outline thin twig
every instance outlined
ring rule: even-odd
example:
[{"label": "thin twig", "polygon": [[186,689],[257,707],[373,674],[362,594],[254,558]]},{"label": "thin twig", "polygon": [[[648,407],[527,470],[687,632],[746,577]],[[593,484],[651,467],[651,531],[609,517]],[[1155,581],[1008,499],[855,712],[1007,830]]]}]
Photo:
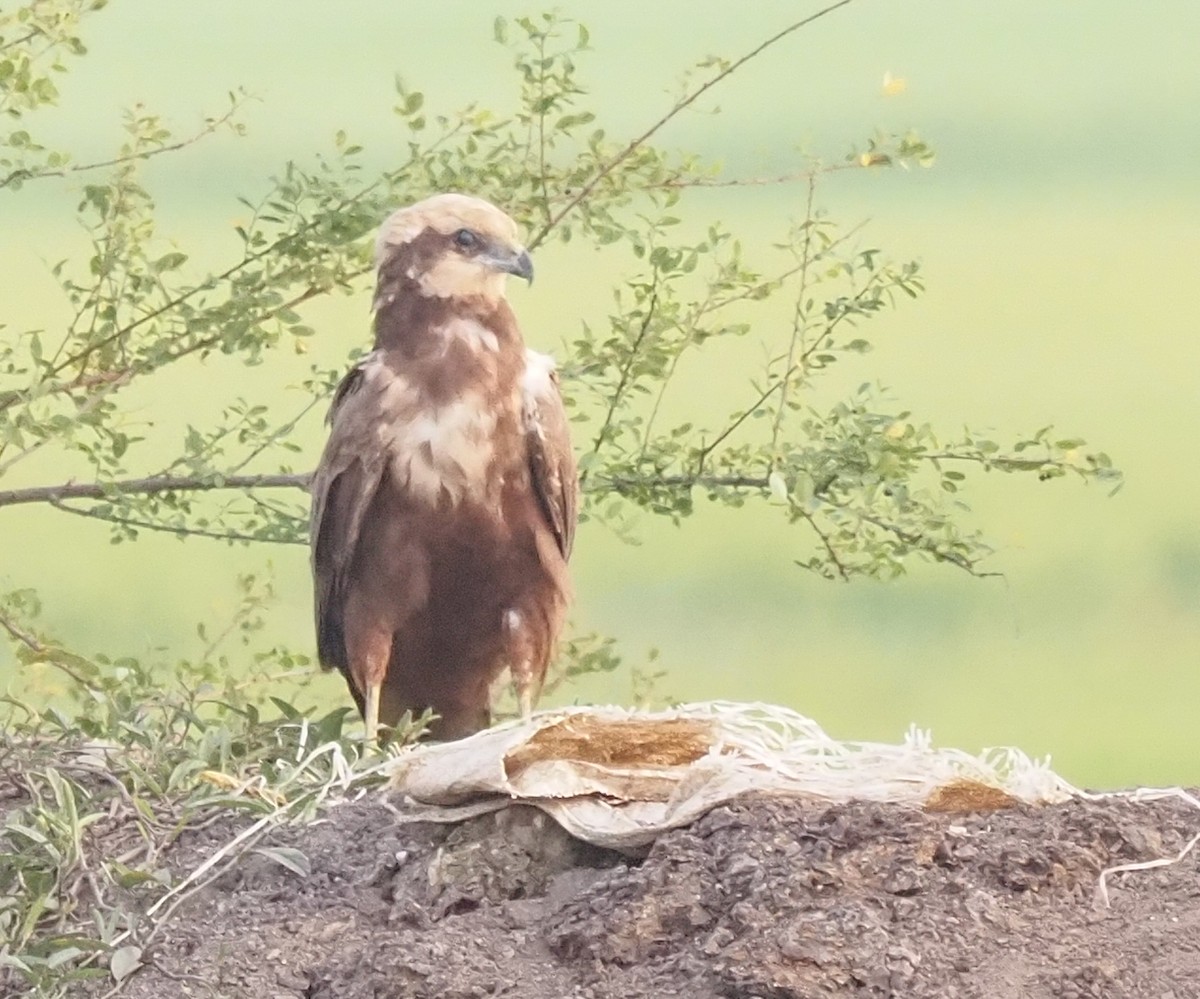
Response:
[{"label": "thin twig", "polygon": [[708,458],[714,450],[730,436],[773,394],[780,389],[785,380],[793,374],[794,368],[788,370],[781,379],[770,385],[760,393],[759,397],[739,415],[711,441],[700,448],[697,453],[696,468],[697,477],[701,474]]},{"label": "thin twig", "polygon": [[192,145],[215,132],[230,120],[248,101],[245,97],[233,103],[228,111],[219,118],[209,120],[202,129],[191,136],[168,145],[86,164],[66,166],[55,169],[40,169],[16,168],[0,181],[0,190],[17,180],[24,182],[52,177],[61,177],[149,159],[161,154],[179,151]]},{"label": "thin twig", "polygon": [[268,515],[285,520],[290,520],[298,526],[306,526],[308,522],[307,517],[302,517],[282,507],[267,502],[256,495],[252,492],[248,492],[245,498],[254,506]]},{"label": "thin twig", "polygon": [[[843,312],[830,321],[823,332],[818,336],[810,347],[802,351],[798,359],[785,371],[781,377],[762,391],[757,399],[741,413],[709,443],[701,447],[697,453],[697,475],[701,472],[710,454],[751,416],[757,408],[767,401],[771,395],[780,390],[786,385],[794,373],[802,368],[816,349],[828,339],[839,322],[847,316],[849,312]],[[854,298],[854,301],[860,300],[875,279],[875,275]]]},{"label": "thin twig", "polygon": [[[80,402],[75,409],[74,417],[78,419],[95,410],[108,395],[118,390],[128,382],[128,372],[122,372],[119,376]],[[61,443],[61,438],[56,434],[46,434],[5,461],[0,462],[0,477],[17,464],[33,455],[51,443]],[[4,448],[0,448],[1,455]]]},{"label": "thin twig", "polygon": [[664,189],[707,188],[734,188],[783,185],[810,180],[817,176],[853,169],[862,169],[867,166],[860,161],[855,160],[842,163],[824,164],[804,170],[769,177],[735,178],[720,179],[716,177],[674,178],[649,186]]},{"label": "thin twig", "polygon": [[679,328],[686,331],[685,337],[672,358],[671,362],[659,386],[654,402],[643,429],[639,459],[644,458],[649,445],[653,429],[668,387],[672,384],[677,367],[687,348],[693,345],[699,318],[706,311],[713,300],[713,290],[710,283],[708,294],[703,303],[698,304],[692,315],[684,322],[679,324]]},{"label": "thin twig", "polygon": [[[810,266],[812,262],[811,252],[813,231],[815,223],[813,212],[815,196],[815,176],[808,179],[804,227],[804,236],[795,309],[785,368],[789,372],[794,369],[797,348],[801,345],[807,330],[805,311],[805,297],[807,293]],[[791,377],[782,380],[777,408],[772,427],[771,442],[772,451],[776,447],[786,410]]]},{"label": "thin twig", "polygon": [[[707,475],[698,473],[650,477],[614,476],[596,480],[589,492],[610,490],[619,494],[626,494],[649,485],[659,488],[676,489],[706,488],[712,490],[726,488],[748,488],[766,492],[770,487],[768,475]],[[832,501],[824,495],[822,501],[893,535],[905,543],[939,561],[950,563],[978,578],[1003,577],[1003,573],[979,571],[973,561],[955,552],[939,547],[936,542],[923,535],[907,531],[880,518]],[[808,521],[825,544],[833,562],[845,579],[847,570],[830,549],[830,542],[805,511],[796,508],[797,513]]]},{"label": "thin twig", "polygon": [[821,541],[825,549],[830,562],[834,565],[843,581],[849,582],[850,576],[847,568],[840,558],[829,537],[820,527],[811,513],[801,507],[793,506],[794,511],[806,521]]},{"label": "thin twig", "polygon": [[650,485],[661,488],[676,489],[699,487],[711,489],[728,488],[750,488],[764,490],[769,488],[768,475],[713,475],[680,473],[672,475],[663,475],[651,477],[615,476],[597,479],[584,491],[602,493],[610,490],[622,494]]},{"label": "thin twig", "polygon": [[546,222],[529,243],[530,248],[536,248],[563,219],[586,199],[603,180],[669,122],[710,90],[764,51],[794,32],[848,4],[854,0],[839,0],[819,11],[790,25],[761,43],[752,50],[726,66],[723,70],[677,102],[672,108],[597,171],[562,208]]},{"label": "thin twig", "polygon": [[[218,283],[231,277],[244,266],[259,257],[252,257],[184,293],[113,333],[89,345],[82,351],[69,357],[55,366],[50,373],[51,378],[56,376],[75,363],[86,360],[96,350],[122,338],[133,330],[183,304],[194,295],[213,288]],[[132,376],[158,370],[167,364],[199,351],[216,346],[222,339],[220,332],[196,341],[184,348],[160,360],[136,362],[120,373],[125,376]],[[329,291],[328,287],[310,286],[291,299],[252,319],[250,325],[258,325],[272,320],[281,313]],[[22,392],[16,391],[0,396],[0,409],[21,399]],[[348,281],[368,272],[369,268],[362,268],[344,275]],[[265,252],[276,249],[284,240],[280,239]],[[68,382],[62,391],[69,390],[72,386]]]},{"label": "thin twig", "polygon": [[[714,299],[704,308],[697,312],[697,317],[716,311],[760,293],[765,285],[778,285],[800,272],[803,264],[796,264],[766,280],[758,282],[754,285],[726,298]],[[821,261],[841,245],[855,236],[869,223],[870,219],[864,219],[845,232],[814,255],[810,264]]]},{"label": "thin twig", "polygon": [[[53,377],[87,357],[95,350],[119,339],[138,328],[156,319],[234,276],[251,264],[280,250],[287,242],[301,238],[305,233],[319,224],[320,219],[313,219],[274,240],[271,244],[252,253],[244,253],[242,260],[216,275],[210,277],[97,342],[88,344],[82,351],[56,364],[46,377]],[[397,183],[416,158],[414,153],[406,163],[338,204],[336,211],[340,212],[362,200],[383,186]],[[332,288],[313,286],[292,300],[255,319],[255,323],[267,321],[285,309],[289,309],[319,295],[328,293]],[[428,150],[431,154],[462,131],[464,124],[460,121],[429,146]],[[25,397],[22,391],[0,392],[0,409],[8,408]],[[214,336],[173,355],[167,360],[176,360],[195,350],[215,345],[221,338]],[[370,266],[347,272],[341,276],[344,281],[352,281],[370,272]],[[54,392],[69,391],[70,384],[50,390]]]},{"label": "thin twig", "polygon": [[[221,342],[223,334],[219,332],[193,342],[180,349],[156,359],[145,358],[118,372],[112,372],[105,378],[96,381],[102,387],[77,405],[75,413],[76,418],[92,409],[107,398],[125,387],[138,375],[153,373],[192,354],[211,349]],[[283,311],[294,307],[329,290],[311,286],[303,292],[256,318],[255,323],[267,322]],[[47,435],[0,465],[0,474],[46,445],[58,441],[57,437]],[[0,394],[0,410],[21,399],[25,393],[19,391]],[[42,397],[70,392],[76,387],[73,380],[42,392]],[[0,445],[0,456],[2,454],[7,445]]]},{"label": "thin twig", "polygon": [[617,385],[610,400],[604,420],[593,441],[592,453],[597,454],[603,445],[630,380],[632,369],[647,334],[657,308],[659,272],[656,267],[653,273],[649,300],[642,322],[620,373]]},{"label": "thin twig", "polygon": [[0,52],[3,52],[32,40],[40,35],[44,34],[43,30],[39,28],[35,28],[24,35],[16,38],[9,42],[0,45]]},{"label": "thin twig", "polygon": [[91,689],[93,685],[62,660],[62,651],[43,643],[35,636],[22,628],[6,614],[0,611],[0,626],[16,641],[25,646],[39,656],[41,661],[58,669],[84,688]]},{"label": "thin twig", "polygon": [[1003,456],[994,456],[946,452],[931,452],[915,455],[920,459],[934,462],[945,461],[967,461],[989,466],[994,466],[1003,470],[1022,471],[1034,471],[1047,465],[1065,466],[1069,463],[1049,458],[1018,458]]},{"label": "thin twig", "polygon": [[[691,331],[695,329],[702,317],[757,294],[767,284],[778,285],[802,270],[806,266],[802,263],[789,268],[769,279],[757,282],[753,285],[734,295],[718,299],[711,295],[696,306],[693,312],[680,326]],[[694,342],[689,331],[689,337],[674,357],[666,377],[661,386],[643,432],[641,455],[645,454],[650,438],[653,423],[656,419],[665,392],[672,379],[677,365],[684,352]],[[854,226],[814,255],[808,262],[808,266],[822,259],[861,230],[867,224],[865,220]],[[837,317],[827,332],[842,318]]]},{"label": "thin twig", "polygon": [[292,419],[280,425],[268,435],[240,461],[231,469],[231,473],[239,472],[258,456],[285,436],[291,434],[299,422],[314,408],[326,399],[315,395]]},{"label": "thin twig", "polygon": [[539,84],[537,125],[538,149],[538,173],[542,194],[542,208],[548,227],[551,223],[550,198],[546,166],[546,158],[547,148],[545,123],[546,119],[545,94],[546,90],[546,71],[547,61],[545,55],[546,36],[543,32],[539,38]]},{"label": "thin twig", "polygon": [[893,535],[908,545],[927,554],[934,559],[952,564],[974,576],[981,578],[992,577],[1004,577],[1002,572],[981,572],[977,570],[975,562],[958,553],[940,548],[937,543],[920,534],[914,534],[871,514],[849,508],[835,503],[834,505],[872,525]]},{"label": "thin twig", "polygon": [[219,531],[157,522],[114,514],[102,513],[94,509],[86,509],[73,506],[53,498],[47,501],[54,509],[74,515],[106,522],[135,529],[142,529],[171,534],[178,537],[191,536],[231,542],[266,542],[284,544],[306,544],[305,540],[284,538],[266,538],[234,531]]},{"label": "thin twig", "polygon": [[4,613],[0,612],[0,625],[11,637],[39,655],[47,652],[47,647],[33,635],[23,629]]},{"label": "thin twig", "polygon": [[[803,367],[816,349],[829,338],[836,327],[849,313],[843,312],[832,319],[810,347],[802,351],[798,359],[784,372],[782,376],[760,393],[759,397],[710,442],[699,449],[697,453],[697,474],[701,473],[709,455],[750,417],[756,409],[769,399],[771,395],[783,388],[795,372]],[[859,301],[871,286],[875,279],[875,274],[871,279],[854,297],[853,301]]]}]

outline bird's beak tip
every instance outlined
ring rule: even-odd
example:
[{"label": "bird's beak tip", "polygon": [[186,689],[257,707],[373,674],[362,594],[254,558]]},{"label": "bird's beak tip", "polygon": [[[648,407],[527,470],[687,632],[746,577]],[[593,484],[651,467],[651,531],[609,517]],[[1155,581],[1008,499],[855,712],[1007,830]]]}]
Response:
[{"label": "bird's beak tip", "polygon": [[526,250],[521,250],[515,261],[513,272],[515,276],[522,277],[531,285],[533,281],[534,272],[531,258],[529,254]]},{"label": "bird's beak tip", "polygon": [[484,261],[486,265],[500,272],[522,278],[532,285],[533,277],[533,264],[528,251],[521,247],[506,247],[498,249],[488,254]]}]

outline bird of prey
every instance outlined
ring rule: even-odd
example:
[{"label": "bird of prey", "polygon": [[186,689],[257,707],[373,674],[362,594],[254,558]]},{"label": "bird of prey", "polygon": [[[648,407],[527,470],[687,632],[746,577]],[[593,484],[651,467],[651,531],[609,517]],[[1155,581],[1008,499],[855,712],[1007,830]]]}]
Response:
[{"label": "bird of prey", "polygon": [[311,549],[319,659],[326,669],[340,669],[363,716],[368,740],[405,713],[433,709],[432,737],[454,740],[488,726],[492,686],[509,669],[523,714],[531,712],[553,653],[569,595],[568,561],[575,532],[578,482],[565,413],[551,357],[527,349],[504,290],[509,274],[532,280],[532,265],[511,218],[487,201],[458,194],[440,194],[393,213],[382,226],[375,247],[374,348],[342,380],[331,403],[329,439],[312,482]]}]

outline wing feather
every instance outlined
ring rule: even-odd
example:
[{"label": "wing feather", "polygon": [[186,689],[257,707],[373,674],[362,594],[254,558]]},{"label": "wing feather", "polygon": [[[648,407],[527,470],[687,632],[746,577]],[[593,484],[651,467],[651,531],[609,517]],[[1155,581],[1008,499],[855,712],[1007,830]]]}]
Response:
[{"label": "wing feather", "polygon": [[578,506],[578,474],[569,434],[569,425],[553,360],[546,355],[526,351],[526,372],[522,382],[524,421],[531,481],[543,513],[564,559],[569,558],[573,546]]},{"label": "wing feather", "polygon": [[341,598],[350,565],[356,551],[364,516],[378,489],[386,467],[386,455],[376,430],[380,415],[377,395],[366,383],[365,369],[372,359],[368,356],[346,375],[335,391],[329,414],[330,436],[312,482],[312,511],[310,533],[319,660],[326,667],[346,668]]}]

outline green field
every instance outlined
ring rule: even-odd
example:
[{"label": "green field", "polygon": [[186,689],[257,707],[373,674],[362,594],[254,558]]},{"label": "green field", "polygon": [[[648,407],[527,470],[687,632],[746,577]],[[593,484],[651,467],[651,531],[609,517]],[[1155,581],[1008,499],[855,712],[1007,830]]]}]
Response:
[{"label": "green field", "polygon": [[[894,584],[825,584],[794,567],[808,540],[767,509],[704,509],[680,528],[642,516],[636,548],[586,524],[575,553],[579,625],[615,634],[631,662],[658,648],[664,698],[775,700],[813,716],[840,738],[898,739],[911,722],[964,749],[1009,743],[1052,760],[1067,779],[1091,786],[1200,782],[1200,518],[1200,471],[1184,446],[1200,429],[1200,336],[1193,297],[1200,246],[1198,7],[1184,0],[1147,5],[1013,1],[999,6],[929,0],[921,5],[854,3],[751,64],[665,133],[664,142],[722,161],[732,177],[766,177],[796,169],[798,148],[836,157],[877,128],[918,130],[939,152],[933,170],[835,176],[822,191],[829,208],[847,223],[870,217],[869,243],[923,263],[927,294],[872,323],[878,348],[845,373],[846,385],[880,379],[905,406],[944,429],[995,427],[1001,439],[1051,423],[1109,453],[1128,479],[1117,497],[1065,480],[1041,484],[993,475],[972,483],[969,519],[995,543],[998,581],[919,564]],[[120,0],[85,30],[91,52],[62,82],[63,107],[45,116],[44,135],[86,159],[110,154],[122,107],[143,101],[186,134],[238,84],[258,95],[244,140],[223,136],[147,167],[165,230],[213,267],[232,251],[237,194],[254,196],[288,158],[308,162],[343,127],[382,165],[402,140],[390,112],[394,73],[447,109],[473,101],[506,107],[513,93],[508,54],[491,40],[493,8],[468,2],[252,5],[226,0],[190,5]],[[307,651],[311,638],[307,552],[299,548],[260,552],[156,536],[113,548],[102,528],[46,509],[0,509],[0,589],[35,585],[43,595],[46,627],[85,648],[134,653],[165,646],[172,657],[196,653],[195,622],[229,613],[236,574],[272,559],[279,598],[266,637]],[[590,25],[595,51],[583,69],[610,134],[636,135],[668,107],[684,68],[710,52],[739,55],[810,7],[666,2],[558,5]],[[0,199],[1,320],[11,329],[62,322],[66,310],[47,267],[81,248],[71,183],[46,181]],[[530,339],[547,349],[607,313],[614,273],[606,259],[547,246],[538,257],[538,283],[512,295]],[[140,415],[160,428],[177,427],[237,393],[283,407],[299,360],[283,352],[249,373],[212,360],[135,396]],[[750,249],[772,243],[801,208],[802,192],[787,184],[690,195],[687,220],[723,219]],[[367,295],[318,303],[307,315],[318,331],[313,352],[332,361],[369,337]],[[701,355],[685,375],[695,404],[724,410],[738,398],[728,357]],[[6,476],[5,487],[60,481],[65,464],[50,453]],[[630,700],[628,672],[564,692],[564,698]],[[58,675],[14,672],[2,681],[16,696],[62,692]],[[770,340],[786,317],[786,305],[755,315],[755,339]],[[297,438],[314,463],[324,431],[314,418]],[[340,679],[324,677],[317,696],[345,697]],[[902,94],[882,94],[885,73],[907,81]]]}]

